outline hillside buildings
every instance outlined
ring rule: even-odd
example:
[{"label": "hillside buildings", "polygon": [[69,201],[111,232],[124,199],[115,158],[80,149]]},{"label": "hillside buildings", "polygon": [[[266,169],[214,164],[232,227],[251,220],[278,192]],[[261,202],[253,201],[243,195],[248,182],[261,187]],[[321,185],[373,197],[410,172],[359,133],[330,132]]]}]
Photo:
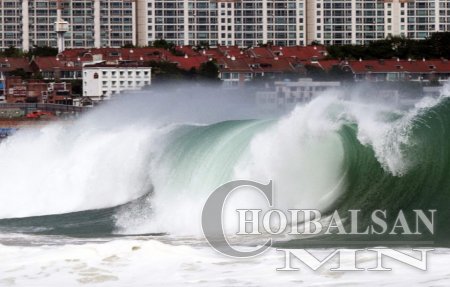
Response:
[{"label": "hillside buildings", "polygon": [[[62,7],[62,18],[69,23],[69,30],[65,35],[65,48],[119,47],[131,44],[142,46],[151,45],[155,40],[164,39],[177,45],[195,45],[208,43],[213,46],[224,45],[245,47],[268,43],[285,46],[304,45],[314,42],[325,44],[362,44],[392,35],[404,36],[415,39],[424,39],[433,32],[450,30],[450,2],[441,0],[269,0],[116,0],[60,0]],[[54,24],[57,16],[57,0],[6,0],[0,2],[0,49],[13,46],[27,50],[34,45],[57,47]]]},{"label": "hillside buildings", "polygon": [[20,77],[9,77],[6,81],[6,86],[5,90],[6,94],[6,103],[43,103],[56,104],[71,105],[73,104],[72,89],[71,84],[65,82],[57,83],[53,82],[47,83],[40,80],[25,80]]},{"label": "hillside buildings", "polygon": [[[184,75],[195,81],[199,80],[197,72],[208,63],[213,62],[217,68],[217,76],[222,82],[224,88],[250,87],[254,90],[262,90],[261,99],[267,103],[277,103],[277,106],[307,101],[325,89],[335,87],[338,80],[345,84],[351,82],[374,83],[387,86],[399,82],[403,85],[417,86],[436,86],[450,80],[450,61],[443,59],[402,59],[346,60],[328,59],[325,46],[294,46],[288,47],[278,46],[256,47],[244,49],[237,46],[220,46],[212,48],[199,49],[191,46],[177,46],[173,49],[153,48],[124,48],[76,49],[66,50],[56,56],[25,58],[0,58],[0,103],[59,103],[83,106],[95,104],[131,90],[138,90],[150,85],[165,83],[170,80],[180,80],[179,76]],[[312,77],[314,81],[304,80]],[[395,95],[388,98],[393,99]]]},{"label": "hillside buildings", "polygon": [[11,73],[15,71],[20,70],[26,73],[30,73],[31,71],[28,60],[24,58],[0,58],[0,104],[6,102],[5,87],[5,80],[7,76]]}]

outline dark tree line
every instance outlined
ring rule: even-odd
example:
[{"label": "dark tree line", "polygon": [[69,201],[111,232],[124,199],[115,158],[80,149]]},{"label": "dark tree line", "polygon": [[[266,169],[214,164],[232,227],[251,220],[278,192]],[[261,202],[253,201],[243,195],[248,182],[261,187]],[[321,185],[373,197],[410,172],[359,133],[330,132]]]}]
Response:
[{"label": "dark tree line", "polygon": [[388,59],[393,58],[410,59],[430,59],[443,58],[450,59],[450,32],[442,32],[438,33],[433,33],[429,38],[422,40],[417,40],[400,37],[389,37],[385,39],[372,42],[366,45],[344,45],[340,46],[334,45],[327,47],[329,58],[336,59],[361,59],[365,60],[370,59]]},{"label": "dark tree line", "polygon": [[332,67],[327,71],[319,67],[311,65],[305,65],[306,72],[306,76],[316,81],[333,81],[350,82],[354,81],[353,77],[353,73],[349,70],[343,69],[337,65]]},{"label": "dark tree line", "polygon": [[152,68],[152,82],[156,84],[169,82],[175,80],[197,80],[213,82],[219,82],[219,70],[217,64],[212,61],[205,62],[200,65],[199,69],[193,68],[189,70],[184,70],[179,68],[176,63],[174,63],[163,61],[152,61],[148,63]]},{"label": "dark tree line", "polygon": [[33,46],[28,52],[24,52],[20,49],[17,48],[13,46],[7,48],[2,51],[0,51],[0,57],[26,57],[31,59],[34,56],[46,57],[47,56],[55,56],[58,54],[58,50],[59,49],[46,46],[41,47],[37,46]]}]

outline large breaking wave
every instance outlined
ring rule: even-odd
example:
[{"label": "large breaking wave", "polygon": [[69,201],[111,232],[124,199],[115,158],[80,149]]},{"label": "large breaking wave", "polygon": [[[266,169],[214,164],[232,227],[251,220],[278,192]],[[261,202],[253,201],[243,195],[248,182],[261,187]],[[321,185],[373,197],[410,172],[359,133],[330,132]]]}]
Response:
[{"label": "large breaking wave", "polygon": [[[78,235],[107,234],[168,233],[174,235],[200,235],[200,213],[207,196],[217,187],[232,179],[249,179],[266,183],[273,179],[275,186],[275,202],[278,208],[337,209],[361,209],[368,212],[379,208],[394,213],[401,209],[438,209],[438,230],[442,239],[448,237],[450,212],[450,99],[444,96],[438,99],[423,98],[413,107],[407,109],[355,100],[342,100],[336,92],[318,98],[282,117],[256,119],[244,109],[237,111],[239,100],[227,106],[209,98],[201,97],[188,108],[166,99],[166,110],[158,106],[146,109],[138,99],[126,115],[119,115],[120,104],[105,106],[70,125],[57,124],[37,129],[23,130],[0,144],[0,218],[0,228],[6,231]],[[231,200],[229,208],[265,206],[262,199],[253,194],[238,194]]]}]

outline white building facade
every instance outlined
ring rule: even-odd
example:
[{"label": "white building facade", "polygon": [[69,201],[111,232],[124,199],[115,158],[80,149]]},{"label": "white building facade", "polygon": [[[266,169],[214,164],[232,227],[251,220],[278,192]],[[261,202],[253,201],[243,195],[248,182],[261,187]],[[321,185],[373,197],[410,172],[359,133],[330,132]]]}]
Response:
[{"label": "white building facade", "polygon": [[83,96],[91,99],[97,101],[107,100],[114,96],[126,91],[139,90],[146,86],[151,85],[151,67],[141,66],[133,63],[111,64],[102,63],[100,64],[88,65],[83,67]]},{"label": "white building facade", "polygon": [[284,81],[274,82],[275,87],[273,91],[267,91],[257,92],[256,97],[256,102],[258,106],[264,109],[287,109],[295,107],[295,105],[308,102],[328,90],[340,87],[340,82],[328,82],[314,81],[309,78],[301,78],[296,82]]}]

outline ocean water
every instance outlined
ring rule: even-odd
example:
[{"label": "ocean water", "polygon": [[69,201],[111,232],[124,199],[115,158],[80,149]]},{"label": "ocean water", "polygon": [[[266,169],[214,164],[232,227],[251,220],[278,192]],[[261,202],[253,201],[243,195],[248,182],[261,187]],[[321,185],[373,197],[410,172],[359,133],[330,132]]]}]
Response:
[{"label": "ocean water", "polygon": [[[0,282],[0,286],[70,286],[92,284],[96,286],[170,286],[193,285],[216,286],[355,286],[402,286],[413,284],[428,286],[449,286],[450,274],[446,263],[450,263],[450,175],[450,100],[445,86],[441,98],[418,98],[416,105],[406,108],[358,99],[342,99],[337,91],[328,93],[283,115],[257,113],[246,109],[252,105],[239,98],[213,98],[210,91],[196,91],[197,97],[188,92],[189,101],[176,100],[180,92],[165,91],[155,95],[143,95],[116,101],[92,111],[73,123],[56,123],[38,128],[22,129],[0,143]],[[381,209],[395,215],[399,210],[436,209],[436,234],[413,237],[415,247],[431,246],[428,271],[420,271],[391,260],[389,272],[336,272],[325,266],[316,272],[304,267],[294,272],[275,271],[283,264],[283,255],[277,248],[306,248],[323,259],[335,247],[357,248],[355,242],[364,247],[392,246],[408,252],[412,239],[396,235],[364,236],[318,236],[308,243],[301,237],[278,237],[275,246],[263,255],[249,259],[235,259],[222,256],[207,245],[201,230],[201,210],[210,193],[219,186],[233,179],[247,179],[265,183],[272,180],[275,188],[275,207],[279,209],[317,209],[327,214],[332,210],[344,211],[361,208],[363,214],[358,223],[361,227],[369,225],[371,211]],[[232,236],[236,231],[235,209],[240,208],[268,208],[260,196],[250,193],[235,193],[229,200],[224,211],[226,232]],[[236,241],[240,248],[250,249],[264,241],[255,237]],[[369,266],[374,258],[362,254],[358,261]]]}]

